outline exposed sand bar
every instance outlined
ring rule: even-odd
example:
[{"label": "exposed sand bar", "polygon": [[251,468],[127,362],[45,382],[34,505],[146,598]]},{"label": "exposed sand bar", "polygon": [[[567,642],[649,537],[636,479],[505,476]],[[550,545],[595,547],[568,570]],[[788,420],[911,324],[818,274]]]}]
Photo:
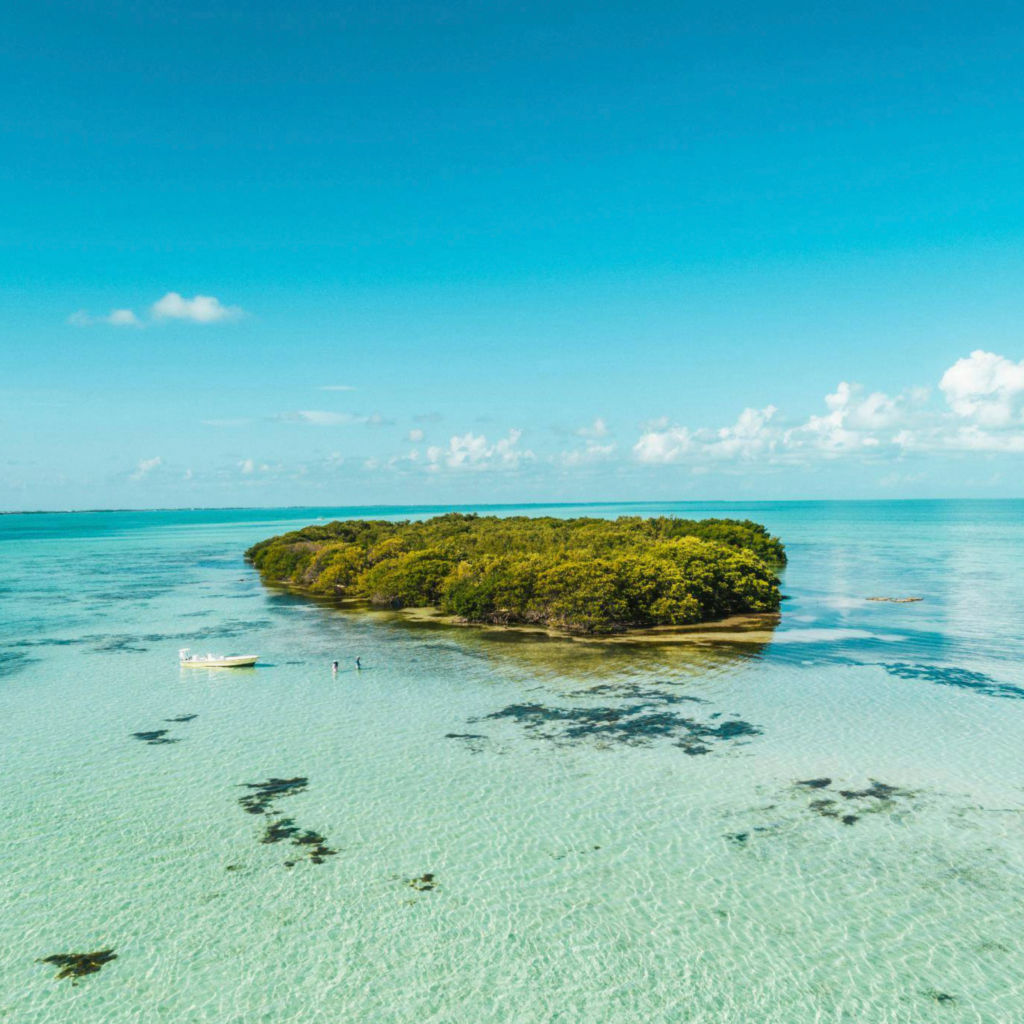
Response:
[{"label": "exposed sand bar", "polygon": [[410,623],[433,626],[466,628],[491,633],[503,633],[581,643],[610,645],[647,643],[652,644],[739,644],[762,645],[769,642],[780,619],[779,613],[763,613],[734,616],[721,620],[684,626],[664,626],[626,631],[613,634],[572,634],[542,626],[522,625],[499,625],[471,622],[444,614],[434,607],[405,608],[396,610],[376,608],[364,601],[341,601],[334,604],[345,610],[396,617]]}]

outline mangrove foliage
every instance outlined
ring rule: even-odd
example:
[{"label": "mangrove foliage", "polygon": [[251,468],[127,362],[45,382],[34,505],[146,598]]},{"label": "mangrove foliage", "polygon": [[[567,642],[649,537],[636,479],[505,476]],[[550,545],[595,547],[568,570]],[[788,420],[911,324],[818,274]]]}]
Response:
[{"label": "mangrove foliage", "polygon": [[422,521],[404,522],[353,520],[311,526],[257,543],[245,554],[267,583],[284,584],[327,597],[365,600],[377,606],[393,608],[434,606],[446,614],[471,623],[540,625],[578,634],[614,633],[629,629],[692,624],[744,613],[777,611],[780,599],[776,570],[785,564],[784,546],[762,526],[751,521],[624,517],[614,520],[479,516],[453,513]]}]

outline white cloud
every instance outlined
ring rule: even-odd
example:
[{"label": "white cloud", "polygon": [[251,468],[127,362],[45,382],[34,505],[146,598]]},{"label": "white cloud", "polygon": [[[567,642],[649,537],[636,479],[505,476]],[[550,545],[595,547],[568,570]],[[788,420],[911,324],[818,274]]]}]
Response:
[{"label": "white cloud", "polygon": [[985,430],[974,424],[959,429],[946,447],[969,452],[1007,453],[1024,453],[1024,433],[1004,431],[994,432]]},{"label": "white cloud", "polygon": [[584,465],[604,461],[611,458],[614,454],[617,447],[615,443],[601,444],[592,439],[587,441],[585,448],[561,452],[560,459],[562,464],[569,467]]},{"label": "white cloud", "polygon": [[714,457],[749,459],[770,455],[777,445],[777,432],[770,424],[777,411],[776,406],[770,405],[760,410],[748,408],[741,413],[735,425],[719,429],[715,438],[704,443],[705,450]]},{"label": "white cloud", "polygon": [[662,429],[652,429],[643,434],[633,447],[634,458],[643,463],[656,464],[667,464],[677,462],[695,450],[696,444],[693,436],[688,428],[675,426]]},{"label": "white cloud", "polygon": [[[150,307],[150,322],[171,319],[185,320],[200,323],[211,323],[239,318],[244,314],[240,307],[223,306],[218,299],[210,296],[196,295],[190,300],[175,292],[169,292]],[[68,317],[67,321],[71,326],[84,327],[102,324],[119,327],[143,327],[147,325],[131,308],[116,308],[104,316],[96,316],[85,310],[78,310]]]},{"label": "white cloud", "polygon": [[426,433],[420,428],[413,428],[408,432],[407,439],[412,442],[417,443],[423,441]]},{"label": "white cloud", "polygon": [[115,309],[110,313],[106,319],[106,323],[116,326],[140,326],[141,322],[136,315],[131,309]]},{"label": "white cloud", "polygon": [[638,462],[650,464],[688,463],[695,469],[714,460],[776,463],[849,457],[877,459],[887,456],[897,459],[909,454],[958,453],[1024,454],[1024,363],[979,350],[958,361],[944,373],[939,385],[951,412],[935,408],[928,388],[912,388],[894,396],[878,390],[866,393],[857,385],[842,381],[825,399],[825,410],[786,430],[776,422],[777,408],[746,409],[733,426],[710,430],[672,424],[663,419],[649,422],[631,451]]},{"label": "white cloud", "polygon": [[920,433],[930,429],[930,420],[935,419],[924,409],[930,392],[923,388],[911,389],[896,396],[890,396],[882,392],[873,392],[863,397],[860,386],[841,381],[835,392],[826,396],[827,415],[813,415],[803,424],[786,431],[782,439],[782,446],[786,451],[804,456],[819,455],[830,458],[851,454],[872,455],[893,447],[906,449]]},{"label": "white cloud", "polygon": [[669,426],[662,420],[652,422],[633,447],[634,458],[639,462],[651,464],[669,464],[706,458],[723,459],[749,459],[771,455],[777,446],[780,431],[770,423],[778,410],[770,405],[762,409],[747,408],[742,412],[734,425],[713,430],[705,429],[695,430],[679,425]]},{"label": "white cloud", "polygon": [[575,432],[576,435],[581,437],[599,439],[607,436],[609,432],[604,418],[597,417],[591,425],[578,428]]},{"label": "white cloud", "polygon": [[152,458],[140,460],[135,470],[131,475],[131,480],[140,480],[163,464],[163,460],[159,455]]},{"label": "white cloud", "polygon": [[84,327],[100,324],[122,327],[139,327],[143,324],[131,309],[115,309],[105,316],[94,316],[83,310],[77,311],[69,316],[67,321],[71,326]]},{"label": "white cloud", "polygon": [[641,428],[644,432],[653,432],[662,431],[669,427],[671,422],[669,416],[662,416],[650,419],[644,422]]},{"label": "white cloud", "polygon": [[151,313],[154,319],[173,319],[186,320],[199,323],[212,323],[235,319],[243,315],[243,311],[238,307],[223,306],[217,298],[210,296],[197,295],[190,299],[185,298],[177,292],[169,292],[151,306]]},{"label": "white cloud", "polygon": [[321,410],[296,410],[278,414],[273,418],[279,421],[301,423],[317,426],[365,425],[371,427],[380,427],[394,425],[395,421],[376,412],[368,416],[349,413]]},{"label": "white cloud", "polygon": [[1024,402],[1024,360],[1016,364],[1005,357],[981,350],[975,350],[968,357],[960,359],[944,373],[939,385],[951,409],[960,417],[972,419],[982,427],[999,428],[1023,422],[1022,406]]},{"label": "white cloud", "polygon": [[877,446],[877,438],[856,427],[859,423],[869,421],[888,400],[885,396],[871,396],[866,404],[855,399],[855,389],[846,382],[841,382],[835,392],[826,396],[825,402],[829,412],[824,415],[812,415],[805,424],[787,431],[784,437],[785,446],[792,451],[804,451],[829,456],[845,454]]},{"label": "white cloud", "polygon": [[533,451],[520,449],[518,444],[522,434],[522,430],[512,429],[506,437],[491,444],[485,435],[474,435],[471,431],[464,435],[451,437],[447,447],[433,446],[427,449],[427,463],[434,472],[443,466],[454,469],[467,469],[480,470],[500,468],[515,469],[521,462],[535,459]]},{"label": "white cloud", "polygon": [[320,410],[299,410],[280,414],[275,418],[282,421],[304,423],[319,426],[335,426],[366,422],[366,417],[358,417],[352,414]]},{"label": "white cloud", "polygon": [[238,462],[238,467],[243,475],[252,475],[255,471],[255,464],[253,458],[248,458]]}]

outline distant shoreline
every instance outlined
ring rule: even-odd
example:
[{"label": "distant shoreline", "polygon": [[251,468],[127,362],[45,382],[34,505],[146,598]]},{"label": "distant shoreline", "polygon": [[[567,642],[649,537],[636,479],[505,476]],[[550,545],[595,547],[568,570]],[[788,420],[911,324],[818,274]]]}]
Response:
[{"label": "distant shoreline", "polygon": [[542,508],[658,506],[720,507],[727,506],[804,505],[883,504],[903,505],[948,503],[971,504],[1007,504],[1024,502],[1024,495],[1013,497],[818,498],[781,498],[659,499],[655,498],[620,500],[566,501],[557,500],[492,503],[393,504],[387,503],[354,506],[342,505],[253,505],[132,507],[68,509],[34,509],[0,510],[0,516],[73,515],[173,512],[310,511],[320,510],[333,513],[374,509],[398,512],[421,511],[429,512]]}]

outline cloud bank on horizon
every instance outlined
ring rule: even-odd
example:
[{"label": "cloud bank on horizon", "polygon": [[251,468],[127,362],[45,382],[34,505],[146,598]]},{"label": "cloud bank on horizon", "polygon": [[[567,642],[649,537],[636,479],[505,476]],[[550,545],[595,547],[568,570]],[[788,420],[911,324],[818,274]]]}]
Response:
[{"label": "cloud bank on horizon", "polygon": [[[753,480],[794,468],[806,471],[841,462],[860,464],[891,482],[914,479],[913,472],[937,457],[998,456],[1024,454],[1024,364],[978,348],[949,367],[934,387],[921,387],[891,395],[842,381],[824,400],[824,410],[791,422],[776,405],[744,409],[732,424],[717,427],[693,426],[662,416],[630,431],[628,423],[615,430],[604,415],[571,429],[513,426],[497,437],[471,429],[442,436],[436,418],[419,415],[418,422],[434,421],[431,428],[403,426],[403,418],[323,410],[308,410],[276,414],[269,421],[317,428],[342,446],[311,458],[304,444],[295,459],[249,454],[213,468],[206,475],[220,484],[270,490],[280,485],[337,486],[340,474],[366,488],[374,478],[392,477],[415,489],[415,479],[500,478],[508,485],[593,478],[595,472],[643,482],[668,472],[699,477],[714,473]],[[202,483],[197,471],[154,453],[138,461],[127,477],[133,484],[163,476],[168,481]],[[360,427],[394,427],[404,447],[390,453],[365,455]],[[208,425],[241,430],[251,421],[208,421]]]}]

